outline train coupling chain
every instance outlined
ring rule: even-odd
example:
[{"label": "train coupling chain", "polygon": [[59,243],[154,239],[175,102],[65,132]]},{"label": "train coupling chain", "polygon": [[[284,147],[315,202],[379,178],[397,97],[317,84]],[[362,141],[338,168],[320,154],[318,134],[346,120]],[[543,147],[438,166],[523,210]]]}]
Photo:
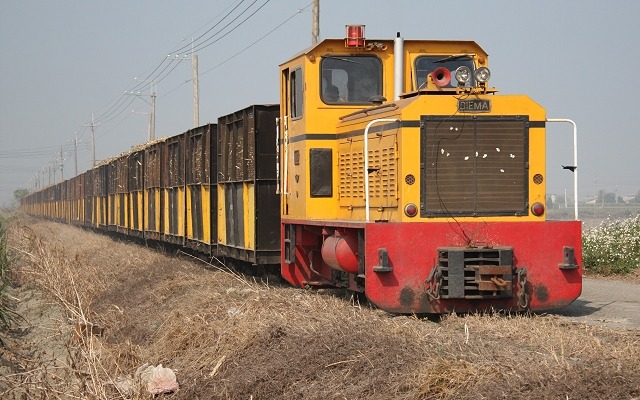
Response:
[{"label": "train coupling chain", "polygon": [[526,292],[527,276],[527,271],[526,267],[522,267],[524,268],[517,269],[517,281],[518,285],[517,298],[517,304],[520,309],[526,309],[529,304],[529,297]]},{"label": "train coupling chain", "polygon": [[440,298],[440,288],[441,287],[443,278],[442,273],[439,267],[434,267],[431,271],[427,279],[424,280],[426,294],[430,299],[432,301]]},{"label": "train coupling chain", "polygon": [[499,289],[500,290],[505,290],[507,287],[507,281],[502,278],[497,276],[494,276],[490,278],[490,281],[496,285]]}]

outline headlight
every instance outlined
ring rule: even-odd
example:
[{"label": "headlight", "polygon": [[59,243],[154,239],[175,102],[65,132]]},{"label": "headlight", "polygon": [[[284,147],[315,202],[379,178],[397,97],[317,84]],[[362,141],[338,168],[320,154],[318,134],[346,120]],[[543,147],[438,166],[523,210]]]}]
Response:
[{"label": "headlight", "polygon": [[464,66],[461,66],[456,69],[455,73],[455,77],[458,83],[462,85],[466,83],[470,80],[471,76],[471,71],[468,67]]},{"label": "headlight", "polygon": [[474,76],[477,82],[483,83],[487,82],[490,78],[490,72],[488,68],[484,67],[481,67],[475,70]]}]

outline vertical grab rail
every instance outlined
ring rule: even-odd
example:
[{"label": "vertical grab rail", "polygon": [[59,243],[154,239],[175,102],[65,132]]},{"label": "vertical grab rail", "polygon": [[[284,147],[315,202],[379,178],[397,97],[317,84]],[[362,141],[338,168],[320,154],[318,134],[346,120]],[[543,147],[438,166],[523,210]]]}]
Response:
[{"label": "vertical grab rail", "polygon": [[383,122],[398,122],[401,120],[397,118],[382,118],[378,119],[375,119],[371,121],[366,125],[364,133],[364,180],[365,188],[364,186],[365,196],[365,221],[369,222],[370,217],[369,206],[370,201],[369,190],[369,175],[368,168],[369,170],[368,149],[368,139],[369,129],[375,124]]},{"label": "vertical grab rail", "polygon": [[276,151],[275,153],[276,157],[276,161],[275,165],[276,171],[276,194],[280,194],[280,156],[279,151],[280,153],[280,146],[279,142],[280,138],[280,118],[276,117],[275,120],[276,128],[275,126],[276,132],[275,145]]},{"label": "vertical grab rail", "polygon": [[572,124],[573,128],[573,156],[574,160],[571,169],[574,174],[574,214],[575,220],[578,220],[578,183],[577,160],[577,125],[573,120],[560,118],[561,119],[547,119],[546,122],[566,122]]},{"label": "vertical grab rail", "polygon": [[289,195],[288,178],[289,143],[288,130],[288,120],[287,116],[283,116],[283,128],[284,132],[283,143],[283,155],[282,159],[283,165],[283,180],[281,190],[282,190],[281,194],[285,195]]}]

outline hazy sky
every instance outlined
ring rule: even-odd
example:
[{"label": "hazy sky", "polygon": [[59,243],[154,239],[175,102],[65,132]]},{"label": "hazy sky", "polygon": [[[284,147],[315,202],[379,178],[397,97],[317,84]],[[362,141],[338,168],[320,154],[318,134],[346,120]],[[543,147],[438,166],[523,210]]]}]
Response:
[{"label": "hazy sky", "polygon": [[[200,77],[200,123],[215,122],[220,117],[251,104],[278,103],[278,64],[311,44],[311,0],[128,1],[64,1],[2,0],[0,10],[0,206],[9,204],[17,187],[32,188],[38,171],[45,170],[50,163],[59,163],[61,149],[64,178],[74,175],[74,137],[78,137],[77,160],[79,173],[91,167],[89,123],[93,114],[99,124],[95,131],[97,160],[119,154],[147,140],[150,85],[139,81],[157,75],[156,137],[177,135],[193,126],[192,68],[189,60],[168,62],[167,54],[184,56],[193,38],[203,37],[195,43],[211,38],[198,52]],[[365,24],[368,38],[393,38],[398,30],[405,39],[454,39],[475,40],[490,54],[491,84],[505,94],[527,94],[547,109],[548,118],[570,118],[578,123],[579,193],[581,200],[602,189],[622,195],[635,194],[640,188],[640,131],[634,124],[640,88],[640,22],[640,1],[564,1],[550,0],[524,1],[502,0],[473,1],[363,0],[320,0],[320,38],[343,37],[345,24]],[[560,166],[573,164],[571,125],[549,125],[548,192],[572,191],[572,175]],[[124,92],[135,88],[144,96],[123,96]],[[46,185],[51,175],[43,174]],[[227,19],[222,18],[238,6]]]}]

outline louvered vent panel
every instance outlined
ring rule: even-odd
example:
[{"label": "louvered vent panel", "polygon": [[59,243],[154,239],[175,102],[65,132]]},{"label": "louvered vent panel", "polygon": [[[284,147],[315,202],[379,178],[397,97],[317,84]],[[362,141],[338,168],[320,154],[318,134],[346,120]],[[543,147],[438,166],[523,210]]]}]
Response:
[{"label": "louvered vent panel", "polygon": [[395,153],[393,148],[384,148],[379,150],[375,150],[370,152],[369,166],[373,171],[370,176],[370,194],[371,198],[383,198],[390,197],[395,198],[397,181],[397,175],[395,157]]},{"label": "louvered vent panel", "polygon": [[355,152],[351,153],[340,153],[340,198],[352,198],[350,199],[364,198],[364,173],[363,169],[364,161],[362,152]]}]

